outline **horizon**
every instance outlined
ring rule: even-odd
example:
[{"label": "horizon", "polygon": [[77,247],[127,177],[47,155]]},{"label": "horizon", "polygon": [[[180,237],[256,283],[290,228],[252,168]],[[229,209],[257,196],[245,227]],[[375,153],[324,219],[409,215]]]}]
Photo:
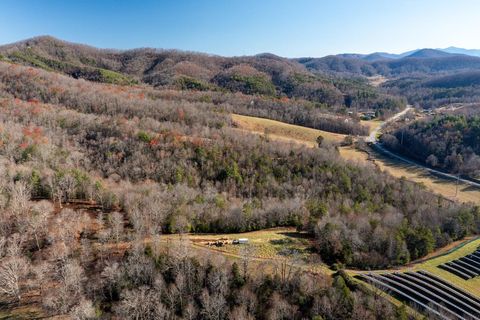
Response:
[{"label": "horizon", "polygon": [[230,57],[253,56],[265,54],[272,54],[284,58],[292,59],[307,58],[320,58],[328,56],[349,55],[361,55],[366,56],[371,54],[382,53],[395,55],[399,55],[407,53],[413,53],[422,50],[445,50],[450,49],[473,50],[480,50],[476,48],[463,48],[455,46],[450,46],[442,48],[430,48],[426,47],[413,49],[399,52],[390,52],[384,51],[366,52],[362,53],[358,52],[342,52],[334,53],[322,56],[309,56],[287,57],[279,55],[274,52],[260,52],[248,55],[231,55],[231,56],[199,51],[178,49],[179,48],[170,48],[152,47],[142,46],[131,48],[122,49],[111,47],[101,47],[92,45],[88,43],[83,43],[71,41],[67,39],[63,39],[52,35],[44,34],[46,35],[37,35],[29,38],[23,39],[8,43],[0,43],[0,46],[11,45],[22,42],[44,37],[48,37],[67,43],[77,45],[83,45],[97,49],[102,50],[127,51],[131,50],[144,49],[162,50],[169,51],[190,52],[200,54],[204,54],[213,56]]},{"label": "horizon", "polygon": [[257,4],[254,0],[221,2],[217,0],[176,2],[146,0],[139,5],[124,1],[97,1],[67,2],[52,0],[39,3],[33,0],[19,1],[5,0],[0,15],[0,41],[2,45],[16,42],[41,35],[49,35],[65,41],[85,44],[99,48],[125,50],[144,47],[199,52],[223,56],[240,56],[270,53],[287,58],[302,57],[320,57],[344,53],[367,54],[376,52],[401,53],[426,48],[443,48],[452,47],[473,49],[480,48],[480,43],[475,32],[480,26],[475,14],[480,8],[480,3],[470,0],[460,0],[453,4],[445,0],[439,1],[427,0],[421,3],[410,1],[385,3],[379,0],[371,0],[360,3],[350,0],[342,0],[334,3],[305,0],[294,3],[284,0],[280,1],[268,0]]}]

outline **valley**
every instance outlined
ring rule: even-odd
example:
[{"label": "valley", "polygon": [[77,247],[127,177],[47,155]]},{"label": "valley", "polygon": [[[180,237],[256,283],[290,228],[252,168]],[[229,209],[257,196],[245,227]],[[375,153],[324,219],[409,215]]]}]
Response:
[{"label": "valley", "polygon": [[[465,73],[465,69],[476,70],[479,59],[431,49],[419,50],[402,56],[352,55],[292,59],[269,54],[232,57],[159,49],[103,50],[47,37],[38,37],[0,47],[0,318],[121,319],[276,319],[410,319],[421,313],[442,318],[476,316],[470,301],[460,309],[448,303],[447,295],[466,301],[478,294],[479,279],[474,274],[480,224],[480,187],[445,170],[476,174],[478,130],[475,73]],[[396,151],[415,140],[416,151],[431,148],[435,170]],[[438,267],[443,264],[457,266],[457,274]]]},{"label": "valley", "polygon": [[[345,159],[356,163],[369,164],[373,164],[382,170],[398,178],[405,178],[409,180],[423,185],[430,190],[448,199],[480,204],[480,188],[473,182],[461,179],[457,183],[457,177],[436,171],[395,155],[384,149],[376,150],[373,148],[369,148],[365,151],[349,146],[345,147],[339,147],[339,153]],[[345,135],[332,134],[327,132],[298,126],[290,125],[275,121],[251,117],[232,115],[232,119],[240,128],[268,136],[271,139],[278,139],[282,141],[294,142],[306,145],[310,147],[317,147],[316,139],[319,135],[324,137],[328,141],[339,144],[345,139]],[[371,139],[377,135],[381,126],[381,122],[364,122],[364,125],[371,127],[371,134],[367,138]]]}]

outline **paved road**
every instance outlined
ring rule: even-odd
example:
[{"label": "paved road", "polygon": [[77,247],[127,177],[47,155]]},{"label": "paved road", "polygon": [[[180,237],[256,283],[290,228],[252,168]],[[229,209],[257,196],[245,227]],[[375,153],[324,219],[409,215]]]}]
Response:
[{"label": "paved road", "polygon": [[377,137],[381,134],[381,130],[389,123],[397,120],[404,115],[413,108],[411,106],[407,106],[407,108],[391,117],[382,123],[379,127],[372,131],[368,137],[367,136],[366,142],[371,143],[373,148],[378,150],[387,155],[391,157],[401,161],[421,168],[435,175],[444,177],[445,178],[458,181],[472,186],[480,188],[480,183],[466,179],[460,178],[459,179],[456,175],[436,170],[409,159],[405,157],[392,152],[384,147],[379,141]]},{"label": "paved road", "polygon": [[404,110],[394,115],[386,120],[378,127],[372,131],[368,137],[367,136],[366,142],[373,143],[378,143],[378,139],[377,139],[383,128],[389,123],[395,121],[406,114],[408,112],[413,109],[409,104]]}]

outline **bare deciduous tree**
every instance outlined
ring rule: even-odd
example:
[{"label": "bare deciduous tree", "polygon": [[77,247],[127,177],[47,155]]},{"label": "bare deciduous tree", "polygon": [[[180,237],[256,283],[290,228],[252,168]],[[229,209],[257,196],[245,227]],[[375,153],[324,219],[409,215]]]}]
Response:
[{"label": "bare deciduous tree", "polygon": [[0,294],[6,295],[8,297],[21,301],[21,288],[20,284],[23,279],[27,274],[28,270],[28,264],[26,259],[22,257],[18,256],[9,256],[2,258],[0,264]]},{"label": "bare deciduous tree", "polygon": [[224,310],[226,306],[226,302],[223,296],[219,294],[210,295],[209,290],[204,289],[201,295],[201,299],[203,308],[202,308],[201,312],[205,319],[212,320],[219,320],[224,318],[225,314]]},{"label": "bare deciduous tree", "polygon": [[88,300],[83,297],[82,297],[76,306],[74,306],[70,312],[70,316],[71,316],[73,320],[85,320],[92,319],[96,317],[95,308],[93,305],[92,301]]},{"label": "bare deciduous tree", "polygon": [[47,201],[41,201],[34,204],[31,211],[31,215],[28,221],[28,227],[29,231],[33,234],[37,248],[40,249],[40,238],[45,235],[48,225],[48,218],[52,211],[53,211],[53,207],[51,203]]},{"label": "bare deciduous tree", "polygon": [[118,243],[122,235],[124,223],[123,215],[121,213],[117,212],[113,212],[109,217],[111,228],[111,233],[113,238],[118,245]]}]

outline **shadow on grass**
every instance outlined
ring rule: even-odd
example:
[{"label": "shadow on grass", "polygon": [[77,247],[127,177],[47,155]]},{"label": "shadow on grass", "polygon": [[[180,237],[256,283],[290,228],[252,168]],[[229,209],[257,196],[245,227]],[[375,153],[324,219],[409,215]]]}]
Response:
[{"label": "shadow on grass", "polygon": [[[441,174],[433,171],[429,171],[427,168],[421,167],[421,164],[416,165],[391,157],[384,153],[377,150],[371,148],[369,151],[373,159],[376,159],[383,162],[385,165],[394,169],[400,169],[408,171],[410,173],[418,175],[418,177],[423,178],[429,178],[433,183],[437,184],[446,185],[450,185],[457,180],[454,178],[448,177]],[[462,191],[472,191],[479,190],[479,188],[471,185],[467,185],[461,181],[459,185]]]},{"label": "shadow on grass", "polygon": [[[310,239],[312,238],[309,234],[301,232],[280,232],[279,234],[292,238],[301,239]],[[273,241],[275,241],[274,239]]]}]

